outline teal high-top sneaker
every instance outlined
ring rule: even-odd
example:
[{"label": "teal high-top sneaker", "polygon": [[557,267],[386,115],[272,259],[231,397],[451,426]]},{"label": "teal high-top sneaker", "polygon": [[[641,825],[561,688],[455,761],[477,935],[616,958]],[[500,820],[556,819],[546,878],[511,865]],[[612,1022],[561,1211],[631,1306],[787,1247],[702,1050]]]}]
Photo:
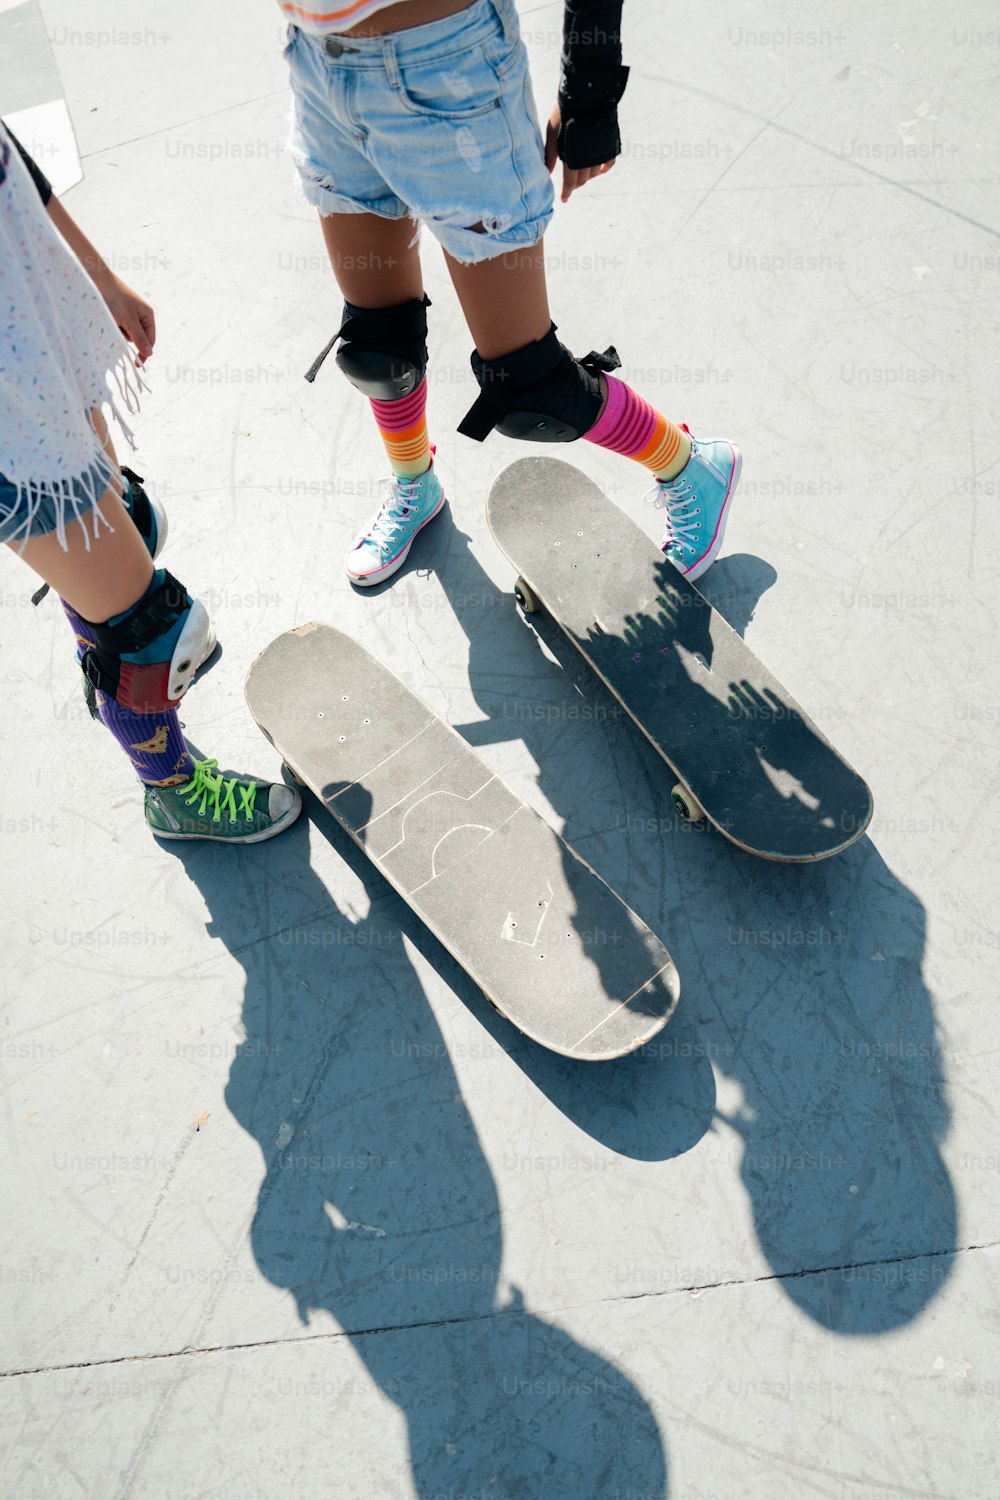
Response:
[{"label": "teal high-top sneaker", "polygon": [[728,440],[696,440],[684,426],[691,440],[691,455],[683,470],[671,480],[657,480],[652,496],[656,505],[666,510],[666,523],[662,549],[671,562],[693,582],[708,569],[721,548],[731,504],[741,473],[742,457],[738,448]]},{"label": "teal high-top sneaker", "polygon": [[388,482],[388,492],[369,525],[357,538],[345,561],[346,572],[353,583],[363,586],[375,585],[390,577],[402,566],[419,531],[443,509],[446,496],[432,464],[423,474],[410,478],[394,476]]}]

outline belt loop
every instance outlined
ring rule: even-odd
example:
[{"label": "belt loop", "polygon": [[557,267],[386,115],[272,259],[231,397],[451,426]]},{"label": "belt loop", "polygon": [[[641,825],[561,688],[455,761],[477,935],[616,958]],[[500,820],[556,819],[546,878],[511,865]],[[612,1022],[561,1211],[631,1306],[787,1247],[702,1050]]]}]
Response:
[{"label": "belt loop", "polygon": [[505,40],[512,45],[517,41],[519,34],[519,23],[513,0],[491,0],[495,12],[503,28]]},{"label": "belt loop", "polygon": [[400,77],[397,63],[395,34],[385,34],[381,39],[383,60],[389,84],[392,89],[400,89]]}]

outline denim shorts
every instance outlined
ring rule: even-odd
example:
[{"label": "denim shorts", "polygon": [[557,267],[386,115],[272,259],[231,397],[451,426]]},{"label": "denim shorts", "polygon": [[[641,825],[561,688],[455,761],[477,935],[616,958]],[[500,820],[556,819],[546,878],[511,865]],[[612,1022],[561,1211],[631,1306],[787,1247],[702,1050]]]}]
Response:
[{"label": "denim shorts", "polygon": [[426,224],[444,248],[459,262],[476,263],[540,241],[552,217],[554,197],[514,0],[479,0],[448,18],[385,35],[318,37],[290,25],[286,52],[295,101],[290,147],[307,200],[324,215],[367,212],[389,219],[411,217]]},{"label": "denim shorts", "polygon": [[95,510],[95,495],[99,500],[108,486],[108,478],[97,465],[79,479],[63,481],[56,485],[40,483],[20,488],[0,473],[0,544],[17,543],[22,546],[29,540],[55,532],[64,533],[65,525],[74,520],[86,520]]}]

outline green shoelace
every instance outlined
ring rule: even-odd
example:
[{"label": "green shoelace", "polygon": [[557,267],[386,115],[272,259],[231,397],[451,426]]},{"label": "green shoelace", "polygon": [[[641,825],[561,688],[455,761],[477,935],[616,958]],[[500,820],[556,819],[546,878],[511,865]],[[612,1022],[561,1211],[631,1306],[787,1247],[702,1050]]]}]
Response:
[{"label": "green shoelace", "polygon": [[[194,773],[188,782],[176,788],[176,794],[192,807],[198,801],[197,813],[202,817],[211,806],[213,822],[220,822],[224,813],[228,813],[230,822],[235,824],[242,814],[249,823],[253,819],[257,782],[251,779],[245,786],[237,776],[226,781],[215,769],[218,764],[217,759],[200,760],[194,759]],[[235,801],[238,788],[240,805]]]}]

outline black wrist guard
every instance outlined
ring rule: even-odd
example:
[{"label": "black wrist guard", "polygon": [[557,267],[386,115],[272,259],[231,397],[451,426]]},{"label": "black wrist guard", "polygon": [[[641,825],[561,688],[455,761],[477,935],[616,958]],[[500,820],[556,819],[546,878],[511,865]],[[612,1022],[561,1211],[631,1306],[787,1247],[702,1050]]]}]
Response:
[{"label": "black wrist guard", "polygon": [[564,40],[562,58],[562,80],[559,93],[561,123],[557,145],[560,158],[572,169],[597,166],[616,157],[622,151],[616,109],[625,89],[629,70],[622,65],[621,26],[622,0],[567,0],[564,21]]}]

